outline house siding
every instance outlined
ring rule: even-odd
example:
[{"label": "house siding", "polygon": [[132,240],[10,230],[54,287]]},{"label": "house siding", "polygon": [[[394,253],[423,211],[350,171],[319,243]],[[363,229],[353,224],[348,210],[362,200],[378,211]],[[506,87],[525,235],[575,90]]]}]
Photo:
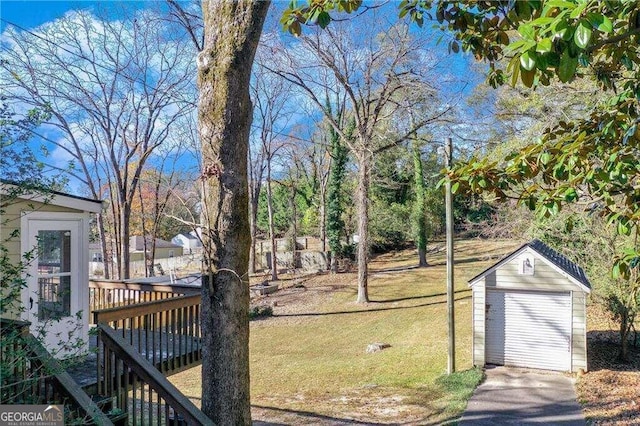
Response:
[{"label": "house siding", "polygon": [[[165,247],[161,248],[155,248],[155,254],[154,259],[168,259],[171,251],[173,252],[173,257],[183,256],[183,248],[178,246],[175,247],[169,248]],[[130,257],[131,261],[144,261],[144,256],[143,252],[137,251],[135,252],[131,252]]]},{"label": "house siding", "polygon": [[[571,296],[571,371],[576,372],[581,369],[586,371],[587,367],[586,332],[586,294],[583,288],[570,279],[567,274],[556,267],[534,250],[528,248],[496,268],[488,271],[472,283],[473,311],[473,364],[477,366],[484,366],[486,359],[485,355],[486,349],[486,289],[522,290],[537,291],[570,292]],[[519,272],[519,267],[524,256],[534,257],[534,271],[532,275],[524,275]]]}]

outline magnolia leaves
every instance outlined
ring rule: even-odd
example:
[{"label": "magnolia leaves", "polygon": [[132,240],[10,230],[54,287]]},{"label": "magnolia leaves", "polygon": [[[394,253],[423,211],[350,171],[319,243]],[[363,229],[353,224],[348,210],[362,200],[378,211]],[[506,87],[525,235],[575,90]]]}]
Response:
[{"label": "magnolia leaves", "polygon": [[330,12],[334,11],[338,12],[351,13],[357,10],[362,5],[362,0],[319,0],[309,1],[307,5],[298,6],[296,0],[292,0],[288,8],[284,10],[280,20],[281,27],[297,37],[302,33],[302,25],[317,25],[323,29],[329,25],[332,19]]},{"label": "magnolia leaves", "polygon": [[[584,2],[579,5],[569,2],[550,1],[541,3],[544,7],[538,11],[538,17],[519,26],[517,30],[522,39],[506,46],[505,51],[513,53],[513,58],[509,66],[509,70],[512,74],[512,85],[516,84],[519,76],[521,82],[528,88],[538,83],[549,84],[550,76],[555,73],[561,82],[570,82],[576,75],[579,64],[585,65],[589,63],[589,49],[593,44],[595,36],[599,37],[612,32],[614,28],[610,19],[601,13],[597,12],[583,13],[589,2]],[[515,60],[519,61],[519,66],[517,70]]]}]

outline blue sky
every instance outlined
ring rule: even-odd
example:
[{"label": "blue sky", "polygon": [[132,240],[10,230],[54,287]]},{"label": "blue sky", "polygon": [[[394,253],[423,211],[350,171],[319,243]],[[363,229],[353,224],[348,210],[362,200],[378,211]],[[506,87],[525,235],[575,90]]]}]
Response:
[{"label": "blue sky", "polygon": [[[88,9],[92,9],[97,6],[104,7],[117,1],[59,1],[55,0],[49,1],[27,0],[0,0],[0,17],[4,20],[0,22],[0,31],[4,31],[7,24],[5,20],[16,24],[28,29],[33,28],[62,16],[69,10]],[[127,4],[142,8],[145,4],[156,3],[160,4],[165,2],[156,0],[136,1],[126,1]],[[122,0],[116,3],[123,3]]]},{"label": "blue sky", "polygon": [[54,1],[2,0],[0,3],[0,16],[4,19],[0,23],[0,30],[4,31],[7,24],[5,20],[17,24],[26,28],[33,28],[61,16],[67,11],[72,9],[91,8],[97,2],[93,1]]}]

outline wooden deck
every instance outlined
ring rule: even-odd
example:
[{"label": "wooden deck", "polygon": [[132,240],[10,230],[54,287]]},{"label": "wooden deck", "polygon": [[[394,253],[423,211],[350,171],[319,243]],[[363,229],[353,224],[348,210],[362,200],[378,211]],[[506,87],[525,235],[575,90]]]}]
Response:
[{"label": "wooden deck", "polygon": [[[156,368],[168,376],[201,364],[201,338],[180,334],[174,334],[160,331],[150,332],[143,330],[125,330],[123,337],[145,358],[154,364]],[[80,361],[71,365],[67,371],[76,382],[83,388],[92,388],[96,386],[98,379],[98,352],[97,337],[94,333],[90,338],[90,349],[88,354]]]},{"label": "wooden deck", "polygon": [[60,365],[28,331],[28,324],[15,324],[15,345],[2,345],[1,357],[15,357],[15,380],[3,380],[3,403],[21,397],[26,392],[11,392],[19,386],[26,389],[30,399],[55,404],[71,404],[78,413],[66,420],[73,421],[84,419],[90,424],[127,424],[136,425],[159,424],[210,425],[211,421],[165,377],[201,363],[202,351],[200,289],[193,286],[121,282],[90,282],[90,306],[93,332],[90,336],[90,351],[85,358],[70,366]]}]

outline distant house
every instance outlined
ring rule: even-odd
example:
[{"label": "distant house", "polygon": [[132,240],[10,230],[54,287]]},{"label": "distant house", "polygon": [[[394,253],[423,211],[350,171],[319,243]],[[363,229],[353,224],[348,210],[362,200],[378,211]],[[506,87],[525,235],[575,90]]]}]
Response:
[{"label": "distant house", "polygon": [[[155,248],[154,259],[167,259],[184,255],[183,254],[183,247],[168,241],[157,238],[155,240]],[[145,259],[145,239],[141,236],[131,236],[129,248],[130,250],[130,261],[141,261]],[[147,236],[147,250],[151,250],[151,237]]]},{"label": "distant house", "polygon": [[99,242],[97,243],[89,243],[89,261],[92,262],[97,262],[102,263],[103,261],[103,257],[101,244]]},{"label": "distant house", "polygon": [[202,247],[201,239],[197,236],[196,232],[192,231],[188,233],[181,233],[172,238],[171,242],[182,247],[185,253],[191,252]]}]

